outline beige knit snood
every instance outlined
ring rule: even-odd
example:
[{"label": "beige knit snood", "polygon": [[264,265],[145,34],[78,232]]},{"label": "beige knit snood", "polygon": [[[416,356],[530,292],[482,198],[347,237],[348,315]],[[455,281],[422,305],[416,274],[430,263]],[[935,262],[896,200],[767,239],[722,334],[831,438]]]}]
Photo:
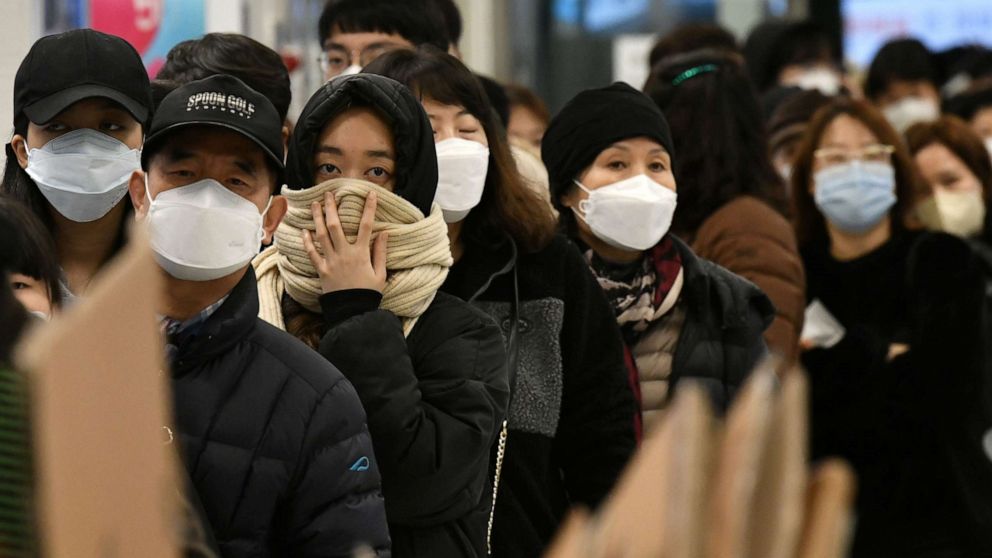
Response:
[{"label": "beige knit snood", "polygon": [[304,247],[301,234],[303,230],[315,231],[310,205],[314,201],[322,202],[326,191],[334,193],[342,226],[350,242],[356,238],[367,194],[377,192],[378,201],[373,230],[373,239],[381,230],[389,233],[386,264],[388,276],[380,308],[391,312],[403,320],[405,334],[409,334],[417,318],[428,308],[445,279],[453,262],[445,223],[440,208],[434,204],[430,215],[425,218],[421,211],[401,197],[381,187],[366,181],[342,178],[331,180],[304,190],[294,190],[284,187],[281,194],[288,200],[288,212],[276,231],[274,244],[254,259],[253,264],[257,276],[260,307],[259,317],[280,329],[286,330],[281,307],[283,292],[309,310],[320,313],[319,297],[322,293],[319,276]]}]

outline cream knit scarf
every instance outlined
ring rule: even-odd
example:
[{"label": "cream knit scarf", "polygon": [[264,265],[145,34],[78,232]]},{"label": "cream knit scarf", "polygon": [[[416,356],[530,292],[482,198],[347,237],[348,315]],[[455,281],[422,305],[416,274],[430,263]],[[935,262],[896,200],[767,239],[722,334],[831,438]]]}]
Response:
[{"label": "cream knit scarf", "polygon": [[304,190],[294,190],[284,187],[281,194],[288,200],[288,212],[276,231],[274,244],[256,257],[253,263],[257,277],[260,307],[259,317],[285,331],[281,305],[283,292],[309,310],[320,313],[319,298],[322,292],[318,274],[304,248],[301,235],[303,230],[315,231],[310,206],[313,201],[322,202],[326,191],[334,193],[342,226],[350,242],[356,238],[366,198],[371,191],[377,192],[378,201],[373,230],[373,237],[383,230],[389,233],[386,264],[388,276],[380,307],[393,313],[403,320],[405,334],[409,334],[418,317],[428,308],[445,279],[453,262],[445,223],[440,209],[435,203],[429,216],[425,218],[421,211],[400,196],[369,182],[351,179],[334,179]]}]

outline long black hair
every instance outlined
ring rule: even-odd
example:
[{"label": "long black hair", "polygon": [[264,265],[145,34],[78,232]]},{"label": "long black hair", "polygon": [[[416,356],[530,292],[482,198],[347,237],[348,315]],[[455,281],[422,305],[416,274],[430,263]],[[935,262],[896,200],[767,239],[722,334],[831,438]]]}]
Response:
[{"label": "long black hair", "polygon": [[395,50],[382,55],[365,68],[365,72],[386,76],[406,85],[422,100],[428,98],[443,104],[462,106],[481,122],[489,144],[490,163],[482,198],[478,206],[472,210],[464,221],[463,232],[467,240],[489,246],[505,232],[526,252],[535,252],[545,247],[554,235],[555,221],[545,202],[529,189],[522,180],[512,157],[506,133],[479,80],[460,60],[432,46],[422,46],[417,51]]},{"label": "long black hair", "polygon": [[784,184],[771,163],[768,151],[767,136],[757,93],[746,73],[741,56],[732,53],[714,50],[704,50],[663,59],[652,71],[644,91],[657,103],[667,118],[678,157],[674,163],[674,173],[678,183],[679,205],[671,229],[681,236],[691,239],[704,221],[724,204],[742,195],[757,197],[787,217],[787,208]]}]

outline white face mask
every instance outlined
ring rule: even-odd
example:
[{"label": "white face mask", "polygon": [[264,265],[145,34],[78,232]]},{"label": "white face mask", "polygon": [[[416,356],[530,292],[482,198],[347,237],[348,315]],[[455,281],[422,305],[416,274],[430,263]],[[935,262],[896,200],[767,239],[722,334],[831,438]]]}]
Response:
[{"label": "white face mask", "polygon": [[343,76],[354,75],[360,73],[364,68],[359,65],[353,64],[346,67],[339,75],[334,77]]},{"label": "white face mask", "polygon": [[576,212],[577,216],[588,224],[593,234],[599,239],[616,248],[633,251],[647,250],[657,244],[669,230],[677,204],[677,194],[643,174],[629,178],[594,190],[588,189],[576,180],[575,184],[590,195],[588,199],[580,202],[579,207],[582,213]]},{"label": "white face mask", "polygon": [[825,67],[815,67],[804,71],[789,85],[794,85],[806,90],[818,90],[825,95],[832,96],[839,94],[842,83],[841,79],[835,71]]},{"label": "white face mask", "polygon": [[892,126],[901,134],[917,123],[936,121],[940,116],[940,108],[936,101],[918,96],[909,96],[883,108],[883,114]]},{"label": "white face mask", "polygon": [[435,144],[438,160],[438,185],[434,201],[441,207],[446,223],[454,223],[463,220],[480,201],[483,193],[489,165],[489,149],[480,143],[459,138],[450,138]]},{"label": "white face mask", "polygon": [[985,146],[991,158],[992,156],[992,137],[985,137],[984,142]]},{"label": "white face mask", "polygon": [[146,222],[150,232],[152,248],[161,267],[175,278],[192,281],[207,281],[221,278],[247,265],[257,254],[264,235],[263,226],[264,216],[272,202],[271,196],[264,212],[260,213],[254,204],[229,190],[213,179],[204,179],[189,185],[161,192],[153,200],[149,196],[146,174],[146,196],[151,200]]},{"label": "white face mask", "polygon": [[126,193],[129,179],[134,171],[140,169],[140,150],[130,148],[118,140],[93,129],[86,128],[72,131],[53,139],[40,148],[29,149],[26,173],[34,180],[43,195],[59,213],[68,219],[77,222],[91,222],[103,217],[120,202]]}]

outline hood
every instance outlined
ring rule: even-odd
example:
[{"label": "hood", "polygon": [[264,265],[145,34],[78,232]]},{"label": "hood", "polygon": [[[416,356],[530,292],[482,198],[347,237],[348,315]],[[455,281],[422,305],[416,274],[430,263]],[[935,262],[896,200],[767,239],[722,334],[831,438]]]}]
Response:
[{"label": "hood", "polygon": [[432,128],[419,100],[403,85],[389,78],[377,75],[361,73],[355,75],[341,76],[327,82],[312,96],[300,115],[289,144],[286,168],[287,184],[291,189],[305,189],[314,185],[312,159],[318,136],[326,125],[335,117],[355,105],[372,107],[386,120],[394,135],[396,160],[394,192],[428,215],[434,198],[438,180],[437,163]]}]

